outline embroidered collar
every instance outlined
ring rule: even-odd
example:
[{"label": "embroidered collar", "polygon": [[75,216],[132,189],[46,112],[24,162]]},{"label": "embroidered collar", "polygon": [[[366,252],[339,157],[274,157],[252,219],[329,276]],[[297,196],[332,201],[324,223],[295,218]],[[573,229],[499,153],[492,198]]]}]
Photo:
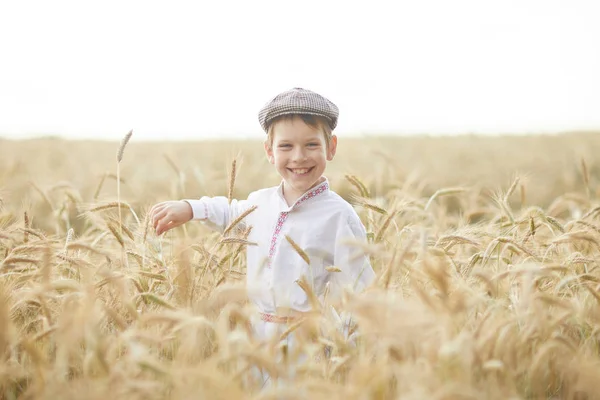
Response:
[{"label": "embroidered collar", "polygon": [[290,213],[294,208],[299,206],[307,201],[316,197],[328,191],[329,189],[329,184],[326,177],[325,180],[302,195],[291,207],[287,207],[287,204],[283,195],[283,181],[277,191],[281,204],[285,205],[285,210],[279,211],[279,217],[276,224],[271,238],[271,242],[269,250],[268,262],[267,267],[271,268],[271,262],[276,252],[277,246],[282,229],[282,228]]},{"label": "embroidered collar", "polygon": [[291,210],[299,206],[303,203],[324,193],[329,190],[329,183],[326,177],[325,180],[316,186],[304,193],[295,203],[288,207],[283,194],[283,182],[279,185],[277,192],[280,198],[285,206],[285,208]]}]

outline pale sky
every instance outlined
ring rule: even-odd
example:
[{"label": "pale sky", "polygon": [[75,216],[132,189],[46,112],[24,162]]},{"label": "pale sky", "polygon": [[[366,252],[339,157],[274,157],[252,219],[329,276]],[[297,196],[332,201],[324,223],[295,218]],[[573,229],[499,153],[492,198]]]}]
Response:
[{"label": "pale sky", "polygon": [[256,115],[261,106],[279,92],[298,86],[314,90],[334,101],[341,109],[337,134],[416,133],[518,133],[600,129],[600,0],[533,0],[293,1],[63,1],[0,1],[0,137],[15,138],[49,134],[73,138],[119,139],[132,128],[137,140],[188,139],[222,136],[263,137]]}]

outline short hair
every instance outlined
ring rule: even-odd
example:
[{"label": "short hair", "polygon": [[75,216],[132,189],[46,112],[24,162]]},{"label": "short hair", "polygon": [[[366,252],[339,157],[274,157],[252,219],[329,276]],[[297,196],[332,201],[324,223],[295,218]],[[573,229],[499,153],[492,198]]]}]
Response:
[{"label": "short hair", "polygon": [[267,138],[269,145],[272,145],[274,136],[274,127],[277,122],[284,121],[290,121],[297,117],[301,119],[304,123],[314,129],[322,128],[326,142],[327,148],[329,145],[329,143],[333,135],[331,127],[329,121],[323,117],[310,114],[286,114],[275,118],[270,122],[267,128]]}]

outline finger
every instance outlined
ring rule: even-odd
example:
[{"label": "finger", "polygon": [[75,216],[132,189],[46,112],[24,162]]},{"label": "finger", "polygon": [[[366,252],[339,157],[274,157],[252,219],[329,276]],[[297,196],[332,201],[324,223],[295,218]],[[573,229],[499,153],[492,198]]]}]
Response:
[{"label": "finger", "polygon": [[163,219],[167,218],[167,220],[169,219],[168,216],[168,208],[165,208],[159,211],[154,215],[152,220],[154,228],[156,229],[158,223]]},{"label": "finger", "polygon": [[178,222],[166,220],[162,220],[157,231],[157,235],[160,235],[178,226],[182,225],[182,222]]},{"label": "finger", "polygon": [[167,207],[157,215],[156,223],[155,228],[158,234],[165,232],[171,228],[171,224],[175,223],[174,222],[172,213]]},{"label": "finger", "polygon": [[159,236],[167,230],[167,227],[169,223],[169,221],[165,219],[159,220],[155,228],[156,234],[158,236]]},{"label": "finger", "polygon": [[166,207],[166,202],[162,202],[162,203],[155,204],[150,210],[148,214],[151,216],[160,211]]}]

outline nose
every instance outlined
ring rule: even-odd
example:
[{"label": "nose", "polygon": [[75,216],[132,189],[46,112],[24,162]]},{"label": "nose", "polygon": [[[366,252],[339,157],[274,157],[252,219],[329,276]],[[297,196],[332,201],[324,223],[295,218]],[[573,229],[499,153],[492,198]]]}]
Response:
[{"label": "nose", "polygon": [[295,161],[302,161],[306,159],[307,157],[306,149],[305,148],[301,146],[297,146],[294,150],[293,159]]}]

